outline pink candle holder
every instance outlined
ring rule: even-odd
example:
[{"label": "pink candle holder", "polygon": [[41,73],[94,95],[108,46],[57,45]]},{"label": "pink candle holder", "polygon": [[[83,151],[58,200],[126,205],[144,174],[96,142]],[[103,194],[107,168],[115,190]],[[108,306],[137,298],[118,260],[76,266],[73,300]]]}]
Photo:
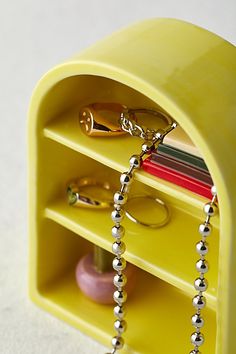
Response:
[{"label": "pink candle holder", "polygon": [[[102,304],[114,304],[113,295],[116,288],[113,283],[113,279],[116,272],[114,271],[98,272],[94,263],[93,253],[89,253],[82,257],[78,263],[76,267],[76,280],[78,285],[81,290],[87,297],[96,302]],[[128,280],[125,289],[128,294],[130,294],[134,288],[137,269],[136,267],[129,263],[127,263],[127,266],[124,272]]]}]

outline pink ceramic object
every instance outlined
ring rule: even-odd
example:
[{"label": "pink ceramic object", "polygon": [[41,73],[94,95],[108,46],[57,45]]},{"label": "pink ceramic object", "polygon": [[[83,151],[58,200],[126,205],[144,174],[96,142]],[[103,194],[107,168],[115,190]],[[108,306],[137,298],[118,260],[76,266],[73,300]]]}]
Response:
[{"label": "pink ceramic object", "polygon": [[[94,254],[90,253],[81,258],[76,267],[76,280],[78,285],[83,293],[88,297],[94,301],[98,303],[105,304],[114,304],[113,295],[115,288],[113,284],[113,278],[116,273],[115,271],[101,273],[97,271],[94,265],[93,259],[93,255]],[[125,289],[128,294],[132,291],[135,281],[137,268],[131,264],[127,263],[126,271],[125,269],[124,273],[126,274],[128,281]]]}]

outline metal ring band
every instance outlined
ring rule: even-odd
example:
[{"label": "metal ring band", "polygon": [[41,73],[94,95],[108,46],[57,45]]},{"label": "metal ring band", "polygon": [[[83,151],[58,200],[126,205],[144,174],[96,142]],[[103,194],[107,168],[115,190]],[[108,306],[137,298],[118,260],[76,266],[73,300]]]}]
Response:
[{"label": "metal ring band", "polygon": [[136,114],[134,113],[144,113],[156,116],[161,119],[166,123],[171,124],[173,121],[173,119],[166,113],[164,111],[151,109],[147,108],[129,108],[131,109],[127,109],[127,113],[132,116]]},{"label": "metal ring band", "polygon": [[132,221],[138,224],[146,227],[155,228],[159,228],[164,226],[169,222],[170,218],[171,215],[170,210],[166,203],[159,198],[158,197],[154,197],[150,195],[138,195],[129,198],[129,201],[133,199],[144,198],[148,198],[155,201],[156,202],[164,208],[166,212],[166,217],[161,221],[157,223],[147,223],[138,219],[129,212],[126,206],[125,212],[126,216]]},{"label": "metal ring band", "polygon": [[139,113],[143,113],[155,116],[159,118],[169,125],[169,126],[173,124],[173,119],[166,113],[162,111],[158,110],[142,108],[132,108],[130,109],[126,109],[120,114],[120,118],[119,122],[123,130],[127,132],[131,135],[134,136],[138,136],[145,140],[154,140],[155,136],[158,131],[158,130],[154,129],[150,129],[144,126],[137,123],[137,119],[136,114]]},{"label": "metal ring band", "polygon": [[83,188],[87,186],[97,186],[105,190],[113,190],[109,182],[101,182],[96,179],[92,177],[83,177],[79,179],[70,183],[67,188],[67,196],[69,205],[81,207],[101,209],[110,208],[113,204],[113,198],[111,194],[111,199],[103,199],[92,196],[88,192],[83,192]]}]

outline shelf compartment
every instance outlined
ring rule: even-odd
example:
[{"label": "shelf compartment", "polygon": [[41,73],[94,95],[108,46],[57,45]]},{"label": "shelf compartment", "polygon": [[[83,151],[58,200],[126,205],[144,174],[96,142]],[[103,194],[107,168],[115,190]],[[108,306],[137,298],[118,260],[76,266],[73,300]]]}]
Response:
[{"label": "shelf compartment", "polygon": [[[45,234],[42,239],[47,238],[47,244],[45,240],[39,240],[47,254],[44,265],[53,276],[45,282],[38,277],[37,291],[32,294],[33,298],[41,307],[69,323],[87,334],[91,335],[106,346],[110,346],[111,337],[115,334],[113,327],[114,318],[111,306],[97,304],[85,297],[78,288],[75,279],[75,267],[76,263],[83,253],[91,249],[92,245],[77,235],[49,220],[45,219],[42,223]],[[190,351],[189,337],[193,329],[190,323],[190,318],[194,311],[190,299],[178,290],[146,272],[139,270],[136,287],[127,302],[128,312],[127,317],[128,329],[124,336],[126,343],[123,353],[136,354],[154,354],[158,345],[158,352],[163,353],[167,351],[174,352],[178,346],[180,352]],[[206,324],[204,331],[208,341],[204,344],[204,350],[210,354],[214,354],[216,326],[216,320],[214,311],[207,309],[203,311]],[[54,246],[46,249],[46,245],[57,240]],[[54,263],[56,259],[60,259],[60,268]],[[64,252],[65,239],[68,252]],[[170,334],[172,340],[167,340]],[[69,248],[72,252],[72,258],[69,251]]]},{"label": "shelf compartment", "polygon": [[[124,336],[126,343],[123,353],[136,354],[155,354],[158,346],[158,353],[164,353],[168,351],[175,351],[177,346],[180,352],[185,352],[190,351],[189,337],[193,329],[189,324],[191,316],[194,312],[190,300],[174,289],[153,277],[140,272],[139,281],[139,285],[127,303],[128,311],[127,317],[128,327],[127,332]],[[64,276],[60,282],[56,283],[44,290],[41,294],[40,304],[48,311],[62,319],[66,318],[69,323],[85,333],[92,336],[97,340],[110,347],[110,341],[115,332],[113,329],[113,324],[114,320],[112,307],[95,304],[84,296],[79,290],[74,279],[74,272],[72,271]],[[214,313],[207,309],[204,313],[206,324],[203,332],[208,340],[204,345],[204,349],[208,354],[213,354],[215,349],[215,334],[216,330],[215,317]]]},{"label": "shelf compartment", "polygon": [[[84,134],[79,127],[78,116],[79,107],[77,105],[76,107],[65,112],[50,121],[43,130],[44,136],[68,147],[76,151],[86,155],[117,171],[122,172],[126,171],[129,165],[128,162],[129,157],[134,154],[140,152],[142,140],[136,137],[130,137],[129,135],[110,138],[104,137],[89,137]],[[191,213],[197,213],[198,215],[207,199],[174,184],[149,174],[144,171],[137,171],[135,175],[135,179],[164,193],[171,196],[177,200],[180,208],[181,207]],[[214,222],[218,225],[219,223],[218,216],[216,216]],[[159,125],[163,124],[161,121]]]},{"label": "shelf compartment", "polygon": [[[125,256],[129,262],[177,287],[189,295],[193,297],[193,282],[197,275],[195,268],[195,262],[198,258],[195,249],[195,243],[199,241],[200,237],[197,231],[199,220],[187,214],[176,208],[172,207],[171,221],[165,226],[159,229],[152,229],[135,224],[126,218],[123,223],[126,229],[125,242],[127,246],[127,250]],[[82,208],[77,208],[69,206],[65,199],[58,198],[45,208],[44,215],[77,234],[82,236],[86,239],[110,251],[113,240],[110,231],[113,224],[110,217],[111,210],[95,211]],[[218,234],[215,229],[209,239],[210,249],[208,260],[211,267],[207,277],[209,281],[209,288],[206,294],[208,301],[208,306],[213,309],[216,309],[217,270],[218,254]],[[148,216],[148,212],[143,209],[143,214]],[[179,235],[177,230],[181,230]]]}]

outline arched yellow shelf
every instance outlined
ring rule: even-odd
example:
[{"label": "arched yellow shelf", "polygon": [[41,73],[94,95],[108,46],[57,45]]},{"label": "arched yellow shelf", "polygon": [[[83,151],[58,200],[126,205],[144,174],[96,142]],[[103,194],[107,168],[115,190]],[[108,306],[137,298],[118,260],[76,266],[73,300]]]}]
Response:
[{"label": "arched yellow shelf", "polygon": [[[94,174],[117,181],[120,172],[126,169],[130,154],[139,151],[140,142],[129,137],[95,139],[81,135],[77,122],[78,107],[83,104],[99,101],[121,102],[129,106],[160,107],[171,115],[188,134],[203,156],[217,188],[220,213],[214,224],[215,230],[210,240],[211,251],[209,257],[211,268],[209,275],[208,306],[205,311],[206,321],[206,342],[202,351],[211,354],[231,354],[236,352],[234,334],[236,327],[236,236],[235,232],[236,190],[235,182],[236,174],[236,50],[234,46],[216,35],[194,25],[174,19],[150,19],[135,24],[115,33],[49,71],[39,82],[32,96],[29,112],[28,129],[29,134],[28,157],[30,259],[30,295],[33,300],[47,310],[108,345],[112,334],[112,311],[110,307],[95,304],[84,298],[75,285],[74,267],[79,257],[95,243],[109,250],[111,242],[109,213],[75,210],[67,205],[64,194],[67,181],[78,175]],[[160,353],[170,353],[178,351],[182,353],[190,351],[189,336],[192,330],[188,319],[192,315],[191,296],[195,293],[193,289],[195,255],[194,244],[198,239],[197,226],[203,217],[202,209],[205,199],[174,185],[139,171],[136,178],[136,188],[142,190],[146,188],[157,191],[173,208],[173,221],[156,236],[153,231],[143,232],[145,239],[131,236],[140,233],[136,226],[127,223],[127,259],[140,268],[140,287],[130,300],[128,317],[129,329],[125,337],[126,343],[123,353],[157,354],[156,342]]]}]

